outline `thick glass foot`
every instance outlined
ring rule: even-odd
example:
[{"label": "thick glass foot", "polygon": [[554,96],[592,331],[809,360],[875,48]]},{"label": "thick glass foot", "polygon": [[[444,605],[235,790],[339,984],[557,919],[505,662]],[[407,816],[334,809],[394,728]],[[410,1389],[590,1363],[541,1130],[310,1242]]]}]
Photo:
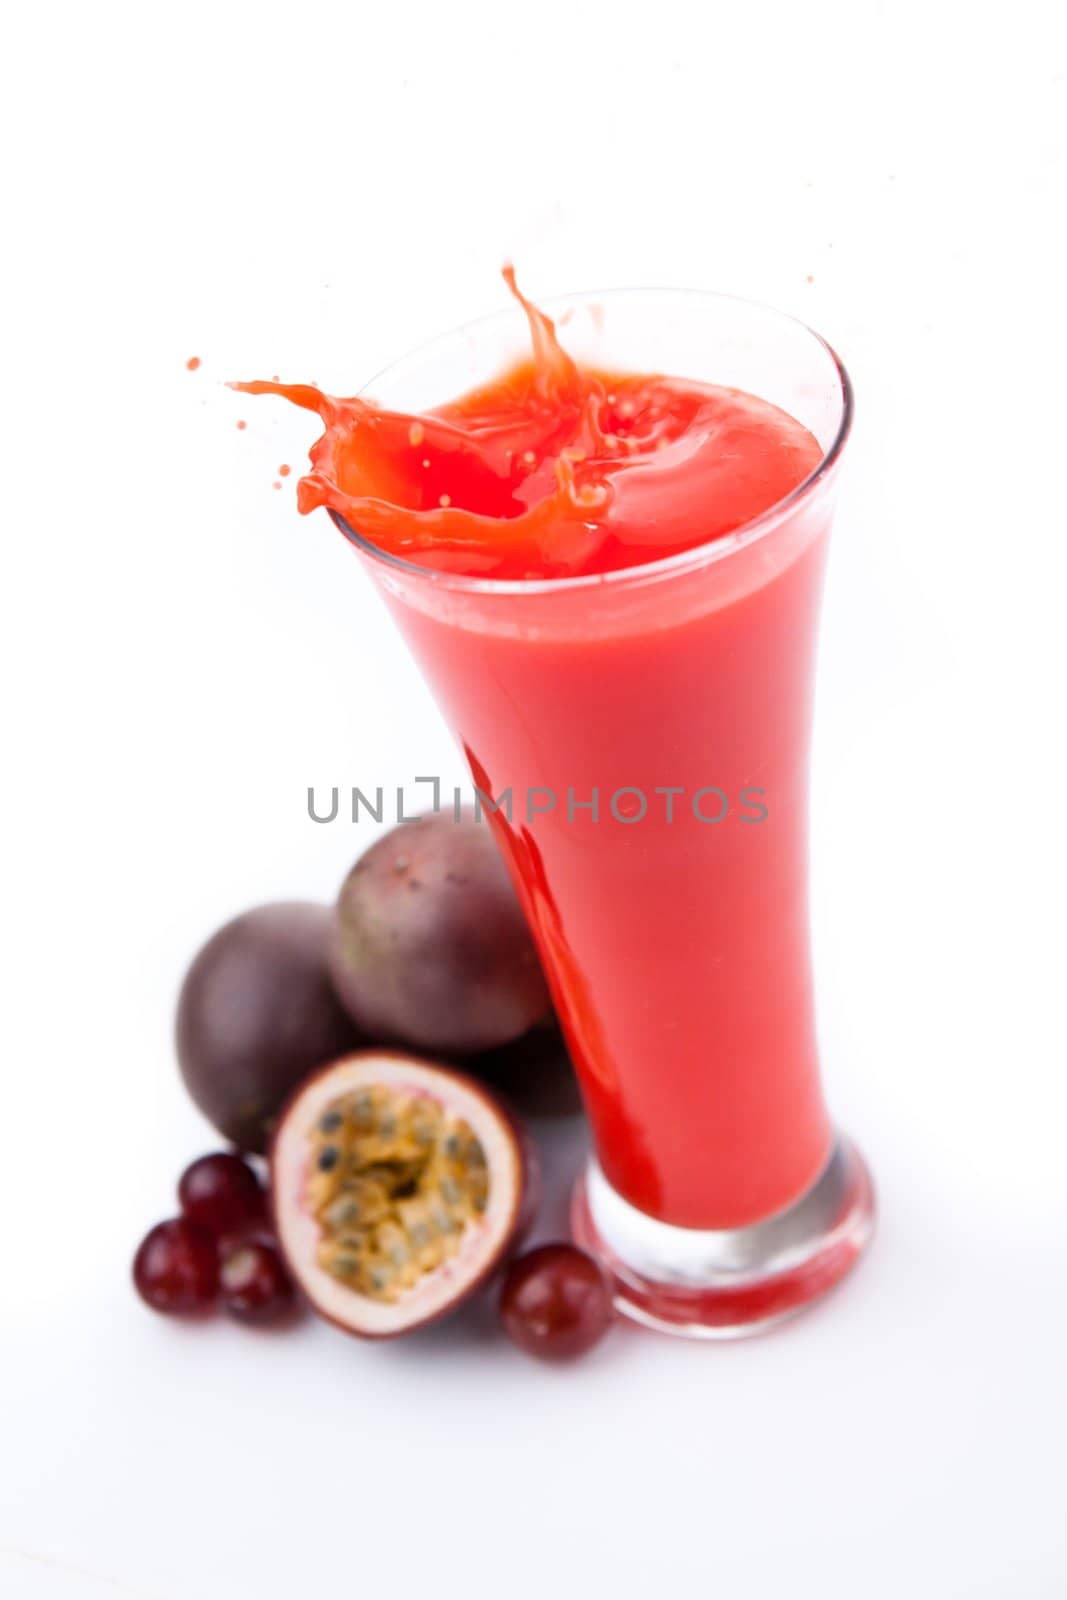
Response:
[{"label": "thick glass foot", "polygon": [[761,1223],[738,1230],[691,1230],[660,1223],[629,1205],[612,1189],[594,1161],[576,1186],[572,1206],[572,1227],[576,1241],[599,1259],[613,1280],[618,1311],[629,1318],[664,1332],[697,1339],[727,1339],[759,1332],[793,1315],[828,1292],[852,1268],[872,1234],[875,1211],[874,1192],[866,1164],[853,1145],[839,1137],[830,1160],[816,1184],[795,1205]]}]

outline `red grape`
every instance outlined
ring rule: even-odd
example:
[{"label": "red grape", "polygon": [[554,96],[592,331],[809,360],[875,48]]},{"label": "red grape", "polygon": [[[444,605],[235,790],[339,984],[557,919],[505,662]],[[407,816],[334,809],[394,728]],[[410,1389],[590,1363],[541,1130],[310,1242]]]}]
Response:
[{"label": "red grape", "polygon": [[183,1173],[178,1185],[178,1197],[183,1215],[191,1222],[216,1237],[240,1231],[249,1224],[261,1218],[265,1210],[265,1196],[258,1178],[252,1168],[238,1154],[220,1152],[197,1159]]},{"label": "red grape", "polygon": [[218,1291],[219,1273],[215,1241],[207,1234],[184,1217],[163,1222],[152,1229],[139,1247],[133,1265],[133,1280],[138,1294],[153,1309],[162,1313],[179,1314],[200,1310],[214,1300]]},{"label": "red grape", "polygon": [[224,1308],[238,1320],[256,1323],[276,1321],[291,1308],[293,1300],[292,1284],[277,1252],[268,1243],[250,1242],[241,1245],[223,1260],[220,1273],[221,1297]]},{"label": "red grape", "polygon": [[500,1314],[506,1333],[519,1348],[540,1359],[554,1362],[571,1360],[592,1348],[601,1338],[612,1320],[612,1297],[607,1279],[593,1258],[570,1244],[543,1245],[514,1260],[506,1271],[500,1298]]}]

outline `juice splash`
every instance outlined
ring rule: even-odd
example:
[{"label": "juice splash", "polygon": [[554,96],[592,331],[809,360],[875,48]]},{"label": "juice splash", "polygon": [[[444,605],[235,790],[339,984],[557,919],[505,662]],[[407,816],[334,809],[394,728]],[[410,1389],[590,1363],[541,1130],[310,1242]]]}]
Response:
[{"label": "juice splash", "polygon": [[310,450],[312,470],[298,482],[298,509],[330,508],[382,550],[428,567],[496,579],[538,579],[600,573],[642,564],[728,534],[791,494],[820,464],[821,448],[805,427],[770,403],[737,390],[661,375],[609,373],[578,366],[562,347],[552,320],[523,296],[509,266],[503,276],[530,321],[532,355],[482,387],[418,416],[386,410],[365,399],[332,397],[316,387],[263,380],[232,385],[249,394],[275,394],[319,415],[326,430]]}]

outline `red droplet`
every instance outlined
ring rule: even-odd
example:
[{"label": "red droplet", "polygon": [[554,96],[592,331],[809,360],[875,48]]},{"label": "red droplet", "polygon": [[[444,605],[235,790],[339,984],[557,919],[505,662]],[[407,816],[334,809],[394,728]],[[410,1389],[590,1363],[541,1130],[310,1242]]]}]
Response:
[{"label": "red droplet", "polygon": [[186,368],[190,371],[195,371],[201,366],[201,359],[197,356],[192,356],[186,360]]},{"label": "red droplet", "polygon": [[272,485],[273,489],[277,490],[281,490],[282,486],[282,482],[275,480]]},{"label": "red droplet", "polygon": [[806,278],[806,282],[810,284],[814,282],[814,276],[810,274]]},{"label": "red droplet", "polygon": [[237,430],[242,430],[246,429],[247,425],[246,420],[237,420],[236,424]]},{"label": "red droplet", "polygon": [[287,464],[281,464],[278,469],[279,475],[284,478],[290,474],[292,468]]}]

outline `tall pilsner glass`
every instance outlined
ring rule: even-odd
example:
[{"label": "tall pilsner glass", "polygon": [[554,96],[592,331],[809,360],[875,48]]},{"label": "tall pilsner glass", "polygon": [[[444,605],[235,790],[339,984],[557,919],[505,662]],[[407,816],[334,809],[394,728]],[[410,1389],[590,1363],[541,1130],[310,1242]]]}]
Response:
[{"label": "tall pilsner glass", "polygon": [[[808,907],[808,767],[815,641],[828,534],[852,405],[847,374],[830,348],[807,327],[771,309],[707,293],[640,291],[577,296],[550,307],[571,353],[599,370],[661,373],[735,387],[766,399],[801,421],[823,446],[820,467],[785,500],[733,533],[701,544],[702,504],[691,505],[695,547],[647,565],[591,577],[501,582],[430,570],[384,554],[337,518],[367,563],[468,759],[540,950],[592,1124],[594,1153],[573,1200],[573,1232],[611,1273],[620,1310],[641,1322],[694,1337],[726,1337],[768,1326],[827,1291],[854,1263],[872,1231],[873,1191],[860,1155],[833,1127],[822,1093],[813,1006]],[[484,383],[529,349],[526,319],[516,311],[467,327],[390,369],[368,387],[382,405],[417,412]]]}]

